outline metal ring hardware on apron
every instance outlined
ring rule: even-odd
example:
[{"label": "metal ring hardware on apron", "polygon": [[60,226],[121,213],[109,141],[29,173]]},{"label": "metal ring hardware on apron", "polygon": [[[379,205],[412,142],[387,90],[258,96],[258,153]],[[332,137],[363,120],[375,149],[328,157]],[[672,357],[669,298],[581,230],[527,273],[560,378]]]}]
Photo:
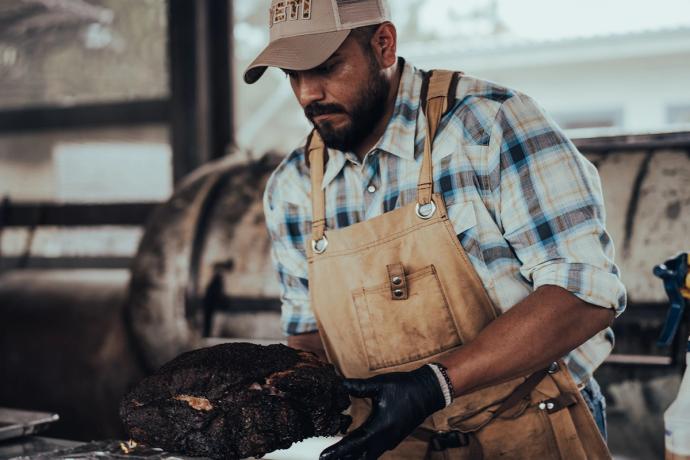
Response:
[{"label": "metal ring hardware on apron", "polygon": [[[311,301],[328,358],[345,377],[365,378],[382,373],[413,370],[472,340],[498,314],[458,239],[448,216],[443,198],[433,192],[432,143],[440,120],[447,107],[453,72],[435,70],[428,81],[426,104],[427,131],[416,201],[368,220],[335,230],[326,230],[325,193],[322,189],[326,149],[317,132],[313,131],[307,147],[312,186],[312,243],[308,248],[309,288]],[[434,414],[397,448],[383,455],[383,459],[539,459],[544,460],[607,459],[610,455],[590,413],[564,363],[559,362],[550,369],[457,397],[450,406]],[[370,400],[353,398],[353,428],[365,421],[370,409]],[[469,206],[481,206],[481,203],[463,203]]]}]

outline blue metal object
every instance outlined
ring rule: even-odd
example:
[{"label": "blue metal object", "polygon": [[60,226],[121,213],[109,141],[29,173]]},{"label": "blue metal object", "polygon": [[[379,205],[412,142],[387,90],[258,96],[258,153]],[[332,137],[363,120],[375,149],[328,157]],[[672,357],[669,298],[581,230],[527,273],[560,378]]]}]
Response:
[{"label": "blue metal object", "polygon": [[666,321],[661,334],[656,344],[661,347],[666,347],[670,346],[676,333],[682,319],[685,305],[686,279],[688,272],[688,253],[682,253],[674,258],[668,260],[661,264],[654,267],[653,271],[654,275],[662,279],[664,283],[664,287],[669,298],[671,305],[667,315]]}]

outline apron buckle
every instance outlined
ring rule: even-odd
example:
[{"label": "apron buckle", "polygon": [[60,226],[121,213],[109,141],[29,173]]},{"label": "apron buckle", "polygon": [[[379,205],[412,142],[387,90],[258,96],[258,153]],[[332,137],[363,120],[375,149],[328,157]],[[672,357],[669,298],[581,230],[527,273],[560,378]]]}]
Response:
[{"label": "apron buckle", "polygon": [[431,450],[434,451],[441,451],[452,448],[464,447],[469,445],[469,436],[466,434],[459,431],[448,431],[446,432],[437,432],[432,435],[429,441]]}]

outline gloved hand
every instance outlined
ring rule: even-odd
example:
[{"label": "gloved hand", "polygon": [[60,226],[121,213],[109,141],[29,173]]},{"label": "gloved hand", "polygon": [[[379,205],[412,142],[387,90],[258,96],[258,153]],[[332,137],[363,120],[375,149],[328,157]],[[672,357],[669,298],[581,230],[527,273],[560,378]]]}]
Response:
[{"label": "gloved hand", "polygon": [[383,374],[369,379],[347,379],[344,383],[351,396],[372,399],[372,411],[369,417],[362,425],[336,444],[323,451],[320,456],[320,460],[344,460],[376,459],[386,451],[394,448],[430,415],[445,407],[445,400],[437,377],[431,367],[423,366],[413,371]]}]

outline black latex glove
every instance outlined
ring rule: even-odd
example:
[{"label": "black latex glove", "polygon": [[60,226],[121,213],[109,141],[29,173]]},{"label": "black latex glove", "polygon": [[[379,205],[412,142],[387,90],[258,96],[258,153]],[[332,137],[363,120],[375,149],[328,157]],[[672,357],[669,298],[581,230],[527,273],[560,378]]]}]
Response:
[{"label": "black latex glove", "polygon": [[362,425],[336,444],[323,451],[320,456],[320,460],[358,460],[363,458],[367,460],[376,459],[386,451],[394,448],[430,415],[445,407],[445,400],[436,375],[430,367],[424,366],[413,371],[383,374],[369,379],[347,379],[344,383],[351,396],[372,399],[372,411],[369,417]]}]

